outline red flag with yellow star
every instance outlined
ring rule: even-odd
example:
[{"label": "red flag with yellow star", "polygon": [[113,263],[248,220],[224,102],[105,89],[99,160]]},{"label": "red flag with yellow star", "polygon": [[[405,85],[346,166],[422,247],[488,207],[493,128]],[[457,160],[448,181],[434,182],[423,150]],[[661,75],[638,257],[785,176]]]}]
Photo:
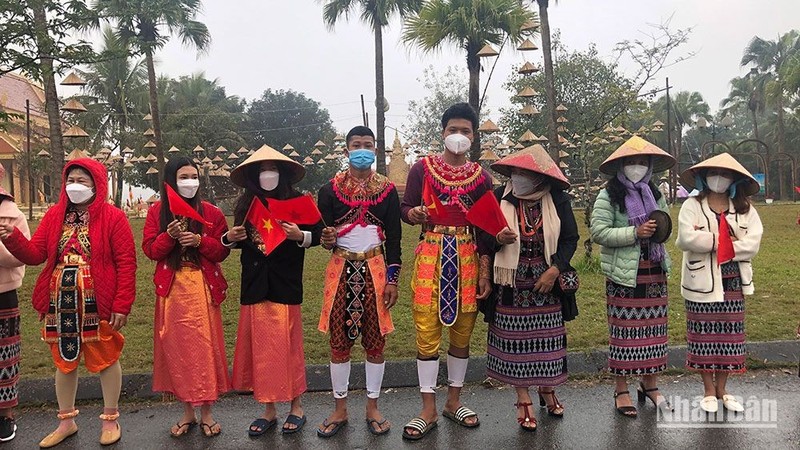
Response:
[{"label": "red flag with yellow star", "polygon": [[430,215],[438,219],[445,219],[448,215],[444,207],[439,198],[435,193],[427,180],[423,184],[422,200],[423,204],[427,209]]},{"label": "red flag with yellow star", "polygon": [[247,214],[245,218],[255,229],[260,235],[265,247],[264,254],[268,255],[276,248],[287,238],[286,234],[281,226],[272,216],[269,211],[258,198],[254,197]]}]

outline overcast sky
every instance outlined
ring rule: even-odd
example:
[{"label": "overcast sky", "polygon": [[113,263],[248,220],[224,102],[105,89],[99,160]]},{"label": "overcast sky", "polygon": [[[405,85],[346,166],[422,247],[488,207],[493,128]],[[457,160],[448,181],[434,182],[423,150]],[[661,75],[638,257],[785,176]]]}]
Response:
[{"label": "overcast sky", "polygon": [[[328,109],[338,129],[347,130],[360,120],[359,95],[363,93],[370,104],[374,101],[374,60],[373,37],[369,28],[355,18],[338,24],[332,32],[323,25],[321,4],[314,0],[204,0],[204,10],[200,18],[210,29],[212,44],[209,52],[199,57],[174,40],[159,55],[158,71],[174,77],[202,71],[210,78],[218,78],[229,94],[253,99],[266,89],[291,89],[305,93]],[[684,53],[695,51],[697,56],[662,72],[654,83],[663,86],[666,75],[676,90],[701,91],[714,112],[728,92],[728,80],[746,72],[739,64],[743,50],[754,34],[770,40],[800,24],[800,1],[796,0],[604,0],[562,0],[550,7],[551,27],[561,31],[562,40],[570,49],[585,49],[594,42],[601,55],[610,59],[614,45],[621,40],[641,38],[650,24],[662,22],[672,16],[672,29],[694,27],[689,42],[679,50]],[[406,118],[408,101],[423,98],[426,93],[418,79],[426,66],[466,65],[463,51],[449,46],[437,54],[422,54],[399,43],[401,24],[395,20],[384,37],[386,97],[391,105],[386,125],[400,128]],[[509,94],[501,88],[513,65],[524,60],[520,52],[504,50],[489,88],[489,108],[498,115],[499,107],[505,105]],[[542,58],[539,50],[528,57],[539,65]]]}]

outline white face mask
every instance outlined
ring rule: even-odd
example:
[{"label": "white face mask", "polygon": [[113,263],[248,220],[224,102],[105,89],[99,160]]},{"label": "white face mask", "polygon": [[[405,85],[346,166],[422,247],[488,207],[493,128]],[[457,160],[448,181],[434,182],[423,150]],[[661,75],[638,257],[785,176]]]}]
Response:
[{"label": "white face mask", "polygon": [[643,179],[647,173],[649,166],[643,165],[635,164],[637,165],[627,165],[623,166],[623,172],[626,178],[633,183],[637,183]]},{"label": "white face mask", "polygon": [[732,180],[726,177],[718,175],[715,175],[706,177],[706,182],[710,190],[716,193],[721,194],[726,192],[732,183]]},{"label": "white face mask", "polygon": [[461,134],[456,133],[447,136],[444,140],[445,148],[455,155],[461,155],[467,152],[471,145],[471,141],[465,136]]},{"label": "white face mask", "polygon": [[260,187],[266,191],[270,191],[274,190],[277,186],[279,182],[279,172],[276,170],[265,170],[260,172],[259,179]]},{"label": "white face mask", "polygon": [[539,177],[535,178],[519,173],[512,173],[511,175],[512,191],[513,195],[518,197],[522,196],[526,196],[534,193],[544,180]]},{"label": "white face mask", "polygon": [[77,205],[84,204],[94,196],[94,189],[78,183],[71,183],[67,184],[65,188],[67,196],[72,203]]},{"label": "white face mask", "polygon": [[198,190],[199,186],[199,179],[183,179],[181,180],[177,180],[176,184],[179,194],[183,197],[189,199],[194,198]]}]

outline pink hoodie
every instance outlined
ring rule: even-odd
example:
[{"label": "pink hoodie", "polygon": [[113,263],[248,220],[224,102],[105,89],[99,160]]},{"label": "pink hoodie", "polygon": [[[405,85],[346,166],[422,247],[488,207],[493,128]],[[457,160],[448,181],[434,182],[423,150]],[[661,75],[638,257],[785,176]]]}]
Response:
[{"label": "pink hoodie", "polygon": [[[11,291],[20,287],[25,273],[25,266],[7,250],[4,244],[0,240],[0,293]],[[0,220],[6,220],[10,219],[10,223],[15,226],[24,234],[26,238],[30,238],[30,231],[25,217],[14,202],[12,198],[0,195]]]}]

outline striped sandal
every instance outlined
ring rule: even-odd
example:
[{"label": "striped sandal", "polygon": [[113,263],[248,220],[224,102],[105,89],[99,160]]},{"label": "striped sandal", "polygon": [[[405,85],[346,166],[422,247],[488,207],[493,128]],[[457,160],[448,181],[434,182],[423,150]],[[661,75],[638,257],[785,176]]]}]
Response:
[{"label": "striped sandal", "polygon": [[[455,412],[450,412],[446,410],[443,410],[442,415],[447,418],[464,427],[469,428],[473,428],[477,427],[481,424],[477,419],[477,415],[475,412],[464,406],[460,406]],[[473,424],[468,422],[467,423],[466,419],[470,418],[475,416],[476,420]]]},{"label": "striped sandal", "polygon": [[[435,421],[429,423],[420,417],[416,417],[410,421],[404,426],[404,430],[402,434],[402,438],[409,440],[419,440],[425,437],[431,430],[435,429],[439,424]],[[409,429],[417,432],[415,435],[408,432]]]}]

